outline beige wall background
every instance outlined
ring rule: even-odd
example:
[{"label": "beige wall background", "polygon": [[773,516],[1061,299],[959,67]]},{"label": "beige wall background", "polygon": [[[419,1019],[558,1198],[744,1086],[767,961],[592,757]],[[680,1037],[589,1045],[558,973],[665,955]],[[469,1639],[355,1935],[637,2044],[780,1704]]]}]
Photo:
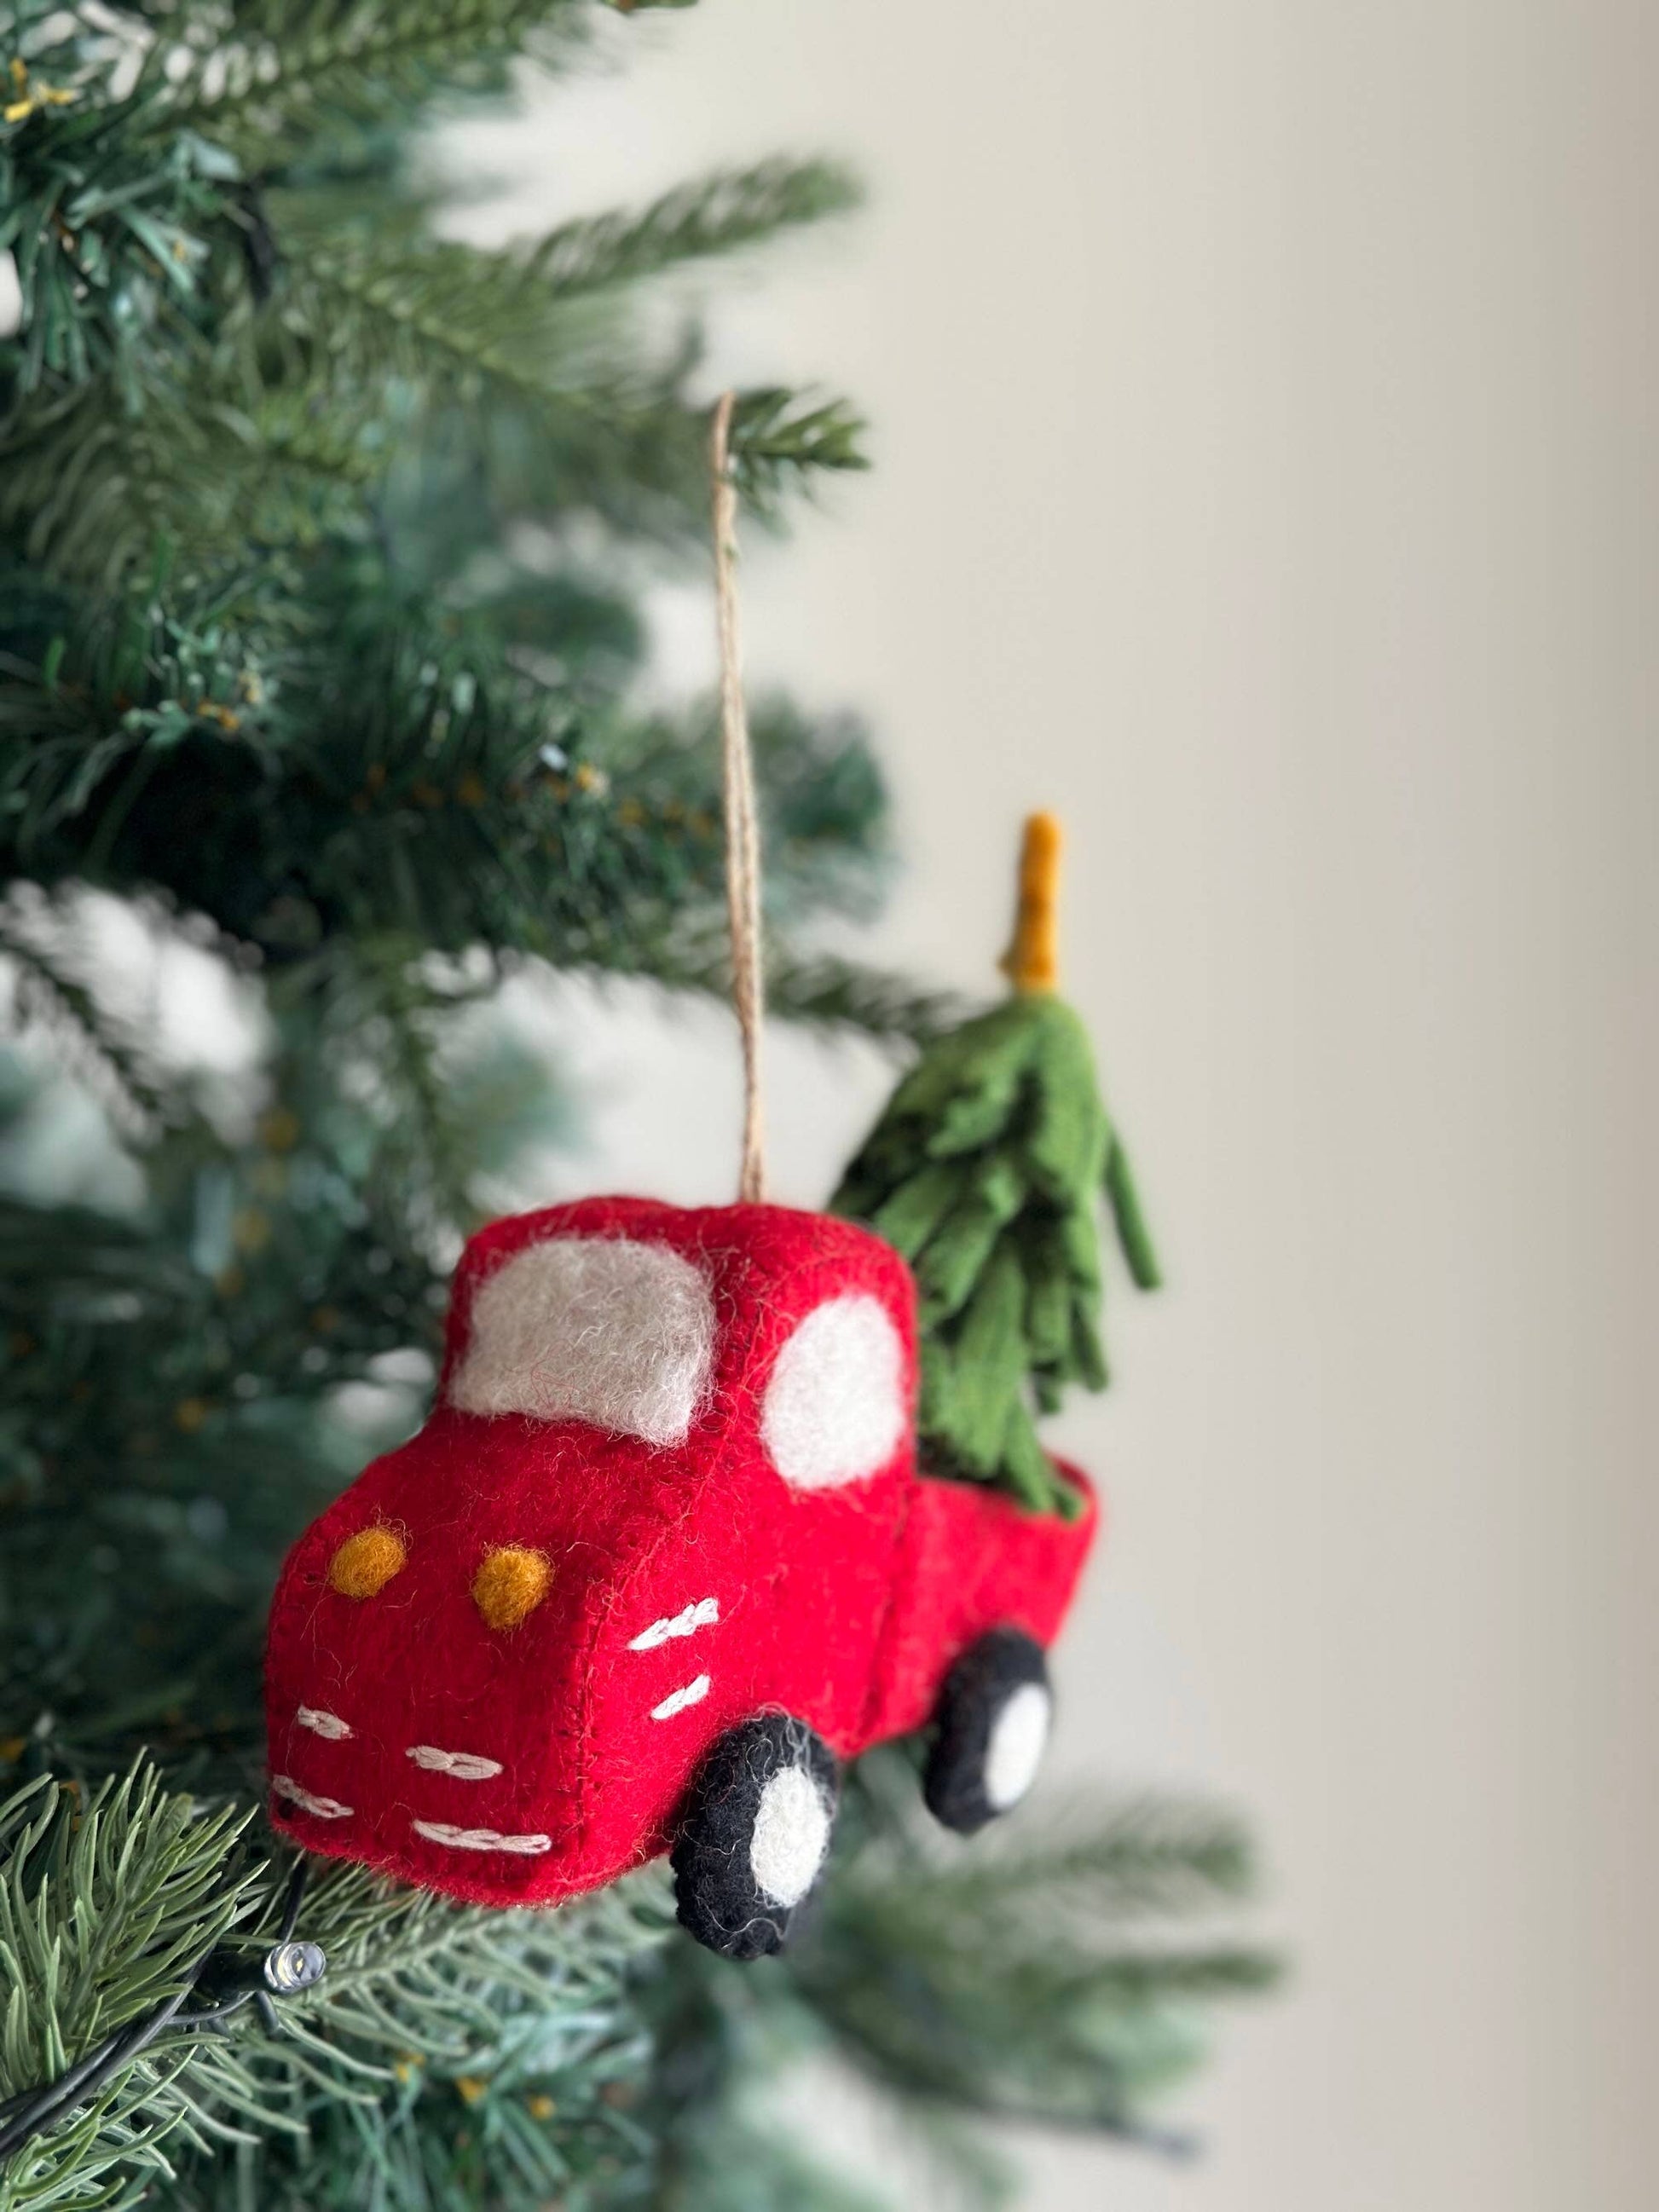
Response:
[{"label": "beige wall background", "polygon": [[[1656,481],[1655,15],[1638,0],[1007,8],[988,0],[706,0],[694,13],[617,25],[629,72],[556,93],[462,151],[531,179],[491,228],[655,189],[696,165],[781,148],[848,153],[873,187],[866,218],[770,265],[721,317],[715,374],[823,379],[867,404],[878,468],[749,568],[754,672],[873,716],[896,789],[908,870],[872,951],[969,988],[992,980],[1018,815],[1047,802],[1070,823],[1069,988],[1091,1018],[1169,1262],[1169,1291],[1113,1318],[1118,1386],[1066,1429],[1111,1486],[1116,1526],[1063,1657],[1060,1766],[1115,1779],[1198,1782],[1248,1804],[1266,1841],[1273,1919],[1300,1961],[1288,1996],[1230,2026],[1222,2062],[1188,2101],[1210,2149],[1182,2169],[1085,2148],[1034,2154],[1032,2204],[1159,2212],[1635,2212],[1653,2202],[1656,1516],[1650,1402],[1655,1316]],[[562,1006],[553,1018],[593,1102],[589,1158],[568,1175],[718,1196],[735,1143],[732,1040],[712,1018],[676,1028]],[[885,1080],[869,1056],[781,1042],[773,1085],[783,1194],[817,1200]],[[708,674],[707,604],[685,590],[659,596],[664,681]]]}]

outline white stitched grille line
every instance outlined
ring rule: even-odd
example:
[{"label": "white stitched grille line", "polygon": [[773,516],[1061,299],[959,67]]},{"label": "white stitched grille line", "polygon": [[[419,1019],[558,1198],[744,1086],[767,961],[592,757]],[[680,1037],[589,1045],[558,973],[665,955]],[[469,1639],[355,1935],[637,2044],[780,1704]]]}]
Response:
[{"label": "white stitched grille line", "polygon": [[665,1720],[701,1702],[708,1694],[711,1686],[711,1678],[707,1673],[700,1674],[690,1682],[663,1699],[650,1713],[653,1720]]},{"label": "white stitched grille line", "polygon": [[690,1635],[701,1627],[716,1624],[719,1620],[718,1600],[710,1597],[687,1606],[681,1613],[655,1620],[625,1646],[630,1651],[643,1651],[653,1649],[672,1639]]},{"label": "white stitched grille line", "polygon": [[337,1715],[325,1710],[301,1705],[296,1711],[295,1718],[297,1724],[329,1741],[338,1741],[349,1738],[355,1733],[350,1725]]},{"label": "white stitched grille line", "polygon": [[498,1775],[503,1771],[501,1763],[479,1754],[447,1750],[430,1745],[420,1744],[409,1747],[404,1755],[425,1771],[445,1772],[462,1780],[482,1780]]},{"label": "white stitched grille line", "polygon": [[354,1808],[333,1798],[311,1793],[288,1776],[277,1775],[270,1778],[273,1790],[318,1817],[331,1820],[350,1817]]},{"label": "white stitched grille line", "polygon": [[478,1851],[495,1851],[520,1856],[543,1855],[552,1848],[551,1838],[544,1834],[532,1833],[509,1835],[483,1828],[465,1829],[450,1824],[416,1820],[410,1821],[415,1834],[447,1847]]}]

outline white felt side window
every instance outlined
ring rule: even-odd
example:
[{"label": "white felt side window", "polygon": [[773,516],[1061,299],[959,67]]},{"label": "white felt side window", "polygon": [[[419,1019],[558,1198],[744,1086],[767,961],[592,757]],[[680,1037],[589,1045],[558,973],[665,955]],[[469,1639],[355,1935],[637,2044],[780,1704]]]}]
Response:
[{"label": "white felt side window", "polygon": [[451,1402],[460,1410],[485,1414],[524,1413],[546,1419],[576,1419],[663,1445],[682,1441],[708,1390],[714,1357],[715,1320],[708,1284],[692,1263],[665,1246],[628,1238],[556,1237],[525,1248],[497,1267],[479,1286],[471,1308],[470,1343],[452,1383]]},{"label": "white felt side window", "polygon": [[835,1486],[872,1474],[890,1461],[906,1426],[902,1350],[895,1326],[881,1302],[870,1296],[843,1296],[827,1301],[807,1316],[782,1347],[766,1390],[762,1413],[762,1439],[777,1470],[792,1486],[809,1490]]}]

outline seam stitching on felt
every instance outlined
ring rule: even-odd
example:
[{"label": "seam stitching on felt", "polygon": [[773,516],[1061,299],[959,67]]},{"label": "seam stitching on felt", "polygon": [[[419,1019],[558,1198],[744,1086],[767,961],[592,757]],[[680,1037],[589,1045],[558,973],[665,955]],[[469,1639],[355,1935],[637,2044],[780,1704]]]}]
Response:
[{"label": "seam stitching on felt", "polygon": [[907,1564],[903,1552],[919,1495],[920,1471],[917,1461],[919,1398],[920,1340],[915,1348],[916,1372],[910,1379],[914,1395],[907,1409],[907,1426],[911,1445],[910,1462],[903,1482],[903,1493],[893,1534],[884,1601],[871,1650],[871,1665],[860,1718],[860,1735],[866,1741],[871,1735],[884,1684],[891,1678],[892,1662],[890,1642],[899,1601],[899,1569]]}]

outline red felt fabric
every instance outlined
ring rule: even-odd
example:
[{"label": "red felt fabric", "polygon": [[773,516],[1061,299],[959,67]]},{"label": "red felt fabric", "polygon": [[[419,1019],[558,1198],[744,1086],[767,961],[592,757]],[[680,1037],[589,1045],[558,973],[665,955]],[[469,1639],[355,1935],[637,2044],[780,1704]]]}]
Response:
[{"label": "red felt fabric", "polygon": [[[792,1490],[769,1463],[760,1435],[760,1397],[779,1352],[799,1322],[826,1297],[857,1291],[879,1298],[899,1331],[910,1406],[915,1385],[915,1288],[902,1261],[870,1232],[837,1219],[764,1205],[687,1210],[629,1197],[584,1200],[492,1224],[469,1243],[455,1281],[437,1409],[415,1439],[374,1463],[302,1536],[285,1563],[273,1608],[266,1669],[271,1772],[341,1812],[331,1818],[276,1796],[276,1826],[311,1850],[355,1859],[453,1896],[499,1905],[553,1902],[600,1884],[663,1849],[698,1762],[723,1729],[762,1711],[781,1709],[810,1723],[843,1756],[925,1722],[953,1659],[984,1628],[1007,1622],[1052,1641],[1096,1531],[1095,1508],[1076,1523],[1027,1513],[998,1493],[917,1475],[909,1425],[886,1467],[841,1489]],[[720,1327],[713,1389],[683,1443],[658,1447],[574,1421],[461,1413],[444,1392],[466,1346],[471,1297],[490,1271],[531,1242],[567,1235],[622,1236],[667,1244],[710,1280]],[[552,1564],[550,1594],[516,1629],[487,1628],[470,1594],[480,1559],[497,1546],[529,1547]],[[407,1548],[407,1565],[372,1598],[349,1599],[330,1587],[328,1563],[345,1538],[377,1523],[393,1528]],[[416,1821],[549,1842],[545,1850],[471,1850],[419,1834]],[[712,1598],[720,1620],[642,1651],[627,1648],[643,1629]],[[410,1758],[412,1748],[490,1761],[501,1771],[478,1778]],[[663,1720],[653,1710],[706,1673],[707,1694]],[[327,1733],[301,1723],[301,1711],[327,1716]]]}]

